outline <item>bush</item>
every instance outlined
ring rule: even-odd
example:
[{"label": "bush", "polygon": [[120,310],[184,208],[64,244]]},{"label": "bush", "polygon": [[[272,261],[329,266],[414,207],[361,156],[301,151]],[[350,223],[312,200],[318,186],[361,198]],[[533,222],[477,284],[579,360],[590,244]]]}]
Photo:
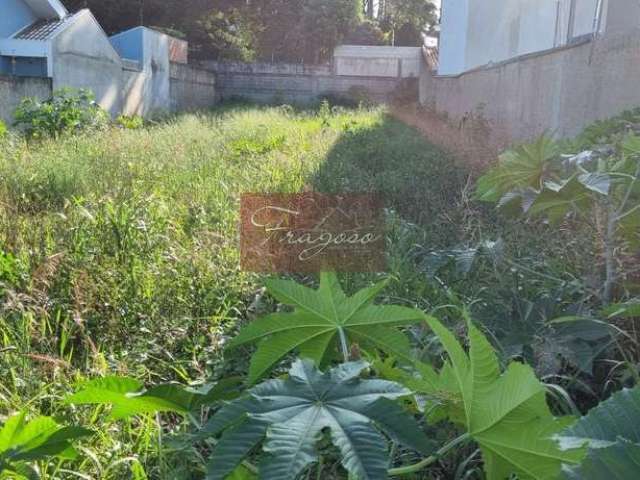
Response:
[{"label": "bush", "polygon": [[369,20],[364,20],[347,35],[344,41],[344,44],[360,45],[385,45],[389,43],[384,32],[381,29],[376,23]]},{"label": "bush", "polygon": [[7,132],[7,128],[5,123],[1,120],[0,121],[0,139],[1,139],[6,136]]},{"label": "bush", "polygon": [[116,120],[116,125],[122,128],[130,130],[134,130],[139,129],[144,127],[144,120],[141,116],[137,115],[119,115]]},{"label": "bush", "polygon": [[108,114],[95,102],[95,98],[92,92],[88,90],[61,89],[54,92],[52,97],[44,102],[32,97],[24,98],[14,114],[15,124],[30,138],[53,137],[58,138],[61,134],[69,132],[73,133],[100,128],[106,125],[108,120]]}]

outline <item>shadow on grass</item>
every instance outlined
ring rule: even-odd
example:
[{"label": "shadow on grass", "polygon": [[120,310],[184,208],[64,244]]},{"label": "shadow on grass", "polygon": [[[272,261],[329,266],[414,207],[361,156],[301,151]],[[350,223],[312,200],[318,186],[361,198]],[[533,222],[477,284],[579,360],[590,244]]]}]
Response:
[{"label": "shadow on grass", "polygon": [[385,207],[393,210],[406,220],[427,229],[434,245],[453,245],[460,237],[460,228],[464,213],[464,194],[469,172],[455,162],[451,156],[426,141],[417,130],[387,115],[382,115],[380,120],[372,124],[360,124],[353,122],[343,125],[343,133],[311,181],[315,189],[328,193],[351,192],[376,192],[383,196]]}]

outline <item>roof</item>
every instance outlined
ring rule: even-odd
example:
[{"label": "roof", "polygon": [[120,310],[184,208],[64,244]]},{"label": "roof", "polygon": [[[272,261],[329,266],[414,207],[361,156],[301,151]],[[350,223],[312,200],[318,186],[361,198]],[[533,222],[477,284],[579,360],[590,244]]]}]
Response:
[{"label": "roof", "polygon": [[46,19],[62,19],[69,13],[66,9],[60,1],[61,0],[23,0],[39,18]]},{"label": "roof", "polygon": [[36,40],[43,41],[51,39],[56,32],[64,25],[70,22],[70,21],[74,16],[70,15],[60,20],[39,20],[23,29],[14,36],[15,39],[24,40]]}]

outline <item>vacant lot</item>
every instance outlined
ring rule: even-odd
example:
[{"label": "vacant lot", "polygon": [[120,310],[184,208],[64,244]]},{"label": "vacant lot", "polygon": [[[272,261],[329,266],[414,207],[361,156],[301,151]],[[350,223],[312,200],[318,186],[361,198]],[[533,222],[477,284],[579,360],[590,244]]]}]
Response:
[{"label": "vacant lot", "polygon": [[[114,375],[134,377],[149,386],[171,381],[194,385],[235,377],[245,378],[253,348],[225,351],[226,340],[251,321],[280,307],[263,291],[264,277],[239,270],[238,207],[243,192],[380,192],[386,207],[388,273],[340,275],[340,280],[349,294],[385,276],[390,282],[377,298],[378,303],[411,306],[436,315],[457,333],[464,333],[464,311],[487,333],[503,366],[515,359],[529,363],[546,386],[553,414],[581,414],[632,379],[635,339],[621,328],[622,340],[611,343],[606,322],[597,320],[590,273],[602,266],[597,233],[569,218],[553,227],[543,220],[507,217],[474,199],[476,171],[425,141],[418,131],[394,119],[382,108],[348,110],[323,104],[317,110],[301,111],[286,107],[223,106],[213,112],[182,116],[133,130],[111,127],[94,133],[28,142],[14,135],[0,141],[0,424],[17,411],[60,418],[63,423],[93,427],[95,434],[79,443],[82,455],[76,460],[40,464],[44,478],[159,479],[201,478],[211,449],[189,439],[193,431],[179,414],[143,415],[124,421],[107,421],[105,407],[83,408],[63,403],[86,379]],[[483,478],[482,460],[473,444],[467,442],[416,475],[423,479]],[[414,357],[433,365],[441,365],[442,348],[430,329],[421,324],[405,328]],[[326,464],[317,467],[318,478],[343,479],[339,457],[325,444]],[[456,436],[456,428],[444,423],[422,423],[427,434],[441,443]],[[419,459],[413,451],[392,448],[392,465],[406,465]],[[619,123],[598,125],[589,131],[599,138]],[[308,285],[318,285],[316,276],[295,278]],[[274,370],[274,376],[286,372],[290,357]],[[377,371],[393,376],[383,364],[375,363]],[[532,147],[531,159],[545,156]],[[196,426],[205,417],[201,418],[188,418]]]},{"label": "vacant lot", "polygon": [[[222,375],[220,345],[227,331],[265,306],[255,301],[261,280],[238,269],[237,228],[239,194],[253,191],[290,192],[313,188],[322,191],[381,191],[387,200],[392,234],[397,237],[391,259],[392,274],[403,280],[396,285],[397,301],[426,302],[421,273],[410,266],[409,252],[416,242],[438,246],[454,245],[466,232],[463,188],[467,180],[464,170],[406,126],[390,118],[383,110],[343,110],[324,107],[314,112],[297,112],[287,108],[230,107],[210,114],[190,115],[140,130],[112,129],[96,134],[28,144],[16,138],[5,140],[0,150],[0,379],[0,416],[27,406],[34,412],[52,415],[61,414],[58,400],[89,375],[128,374],[152,383],[170,379],[191,382]],[[88,446],[89,454],[75,470],[112,478],[140,459],[151,476],[180,464],[150,450],[147,441],[158,433],[154,421],[108,432]],[[224,364],[227,371],[244,367],[243,358]],[[353,277],[353,287],[371,280]]]}]

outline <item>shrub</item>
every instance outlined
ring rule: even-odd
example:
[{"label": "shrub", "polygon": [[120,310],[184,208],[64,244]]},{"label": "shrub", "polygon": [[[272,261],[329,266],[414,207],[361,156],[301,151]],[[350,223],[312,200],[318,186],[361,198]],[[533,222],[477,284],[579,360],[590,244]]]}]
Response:
[{"label": "shrub", "polygon": [[121,115],[117,117],[115,122],[117,126],[126,129],[134,130],[139,129],[144,127],[144,120],[141,116],[137,115]]},{"label": "shrub", "polygon": [[14,114],[15,125],[23,130],[29,138],[39,138],[47,136],[57,137],[66,132],[74,133],[103,127],[107,124],[108,115],[95,101],[93,93],[88,90],[61,89],[54,92],[52,97],[44,101],[31,97],[24,98]]},{"label": "shrub", "polygon": [[343,43],[349,45],[383,45],[388,44],[387,34],[374,22],[367,19],[363,21],[347,35]]},{"label": "shrub", "polygon": [[353,86],[349,88],[347,95],[351,99],[359,105],[371,105],[373,104],[371,92],[368,88],[361,86]]}]

